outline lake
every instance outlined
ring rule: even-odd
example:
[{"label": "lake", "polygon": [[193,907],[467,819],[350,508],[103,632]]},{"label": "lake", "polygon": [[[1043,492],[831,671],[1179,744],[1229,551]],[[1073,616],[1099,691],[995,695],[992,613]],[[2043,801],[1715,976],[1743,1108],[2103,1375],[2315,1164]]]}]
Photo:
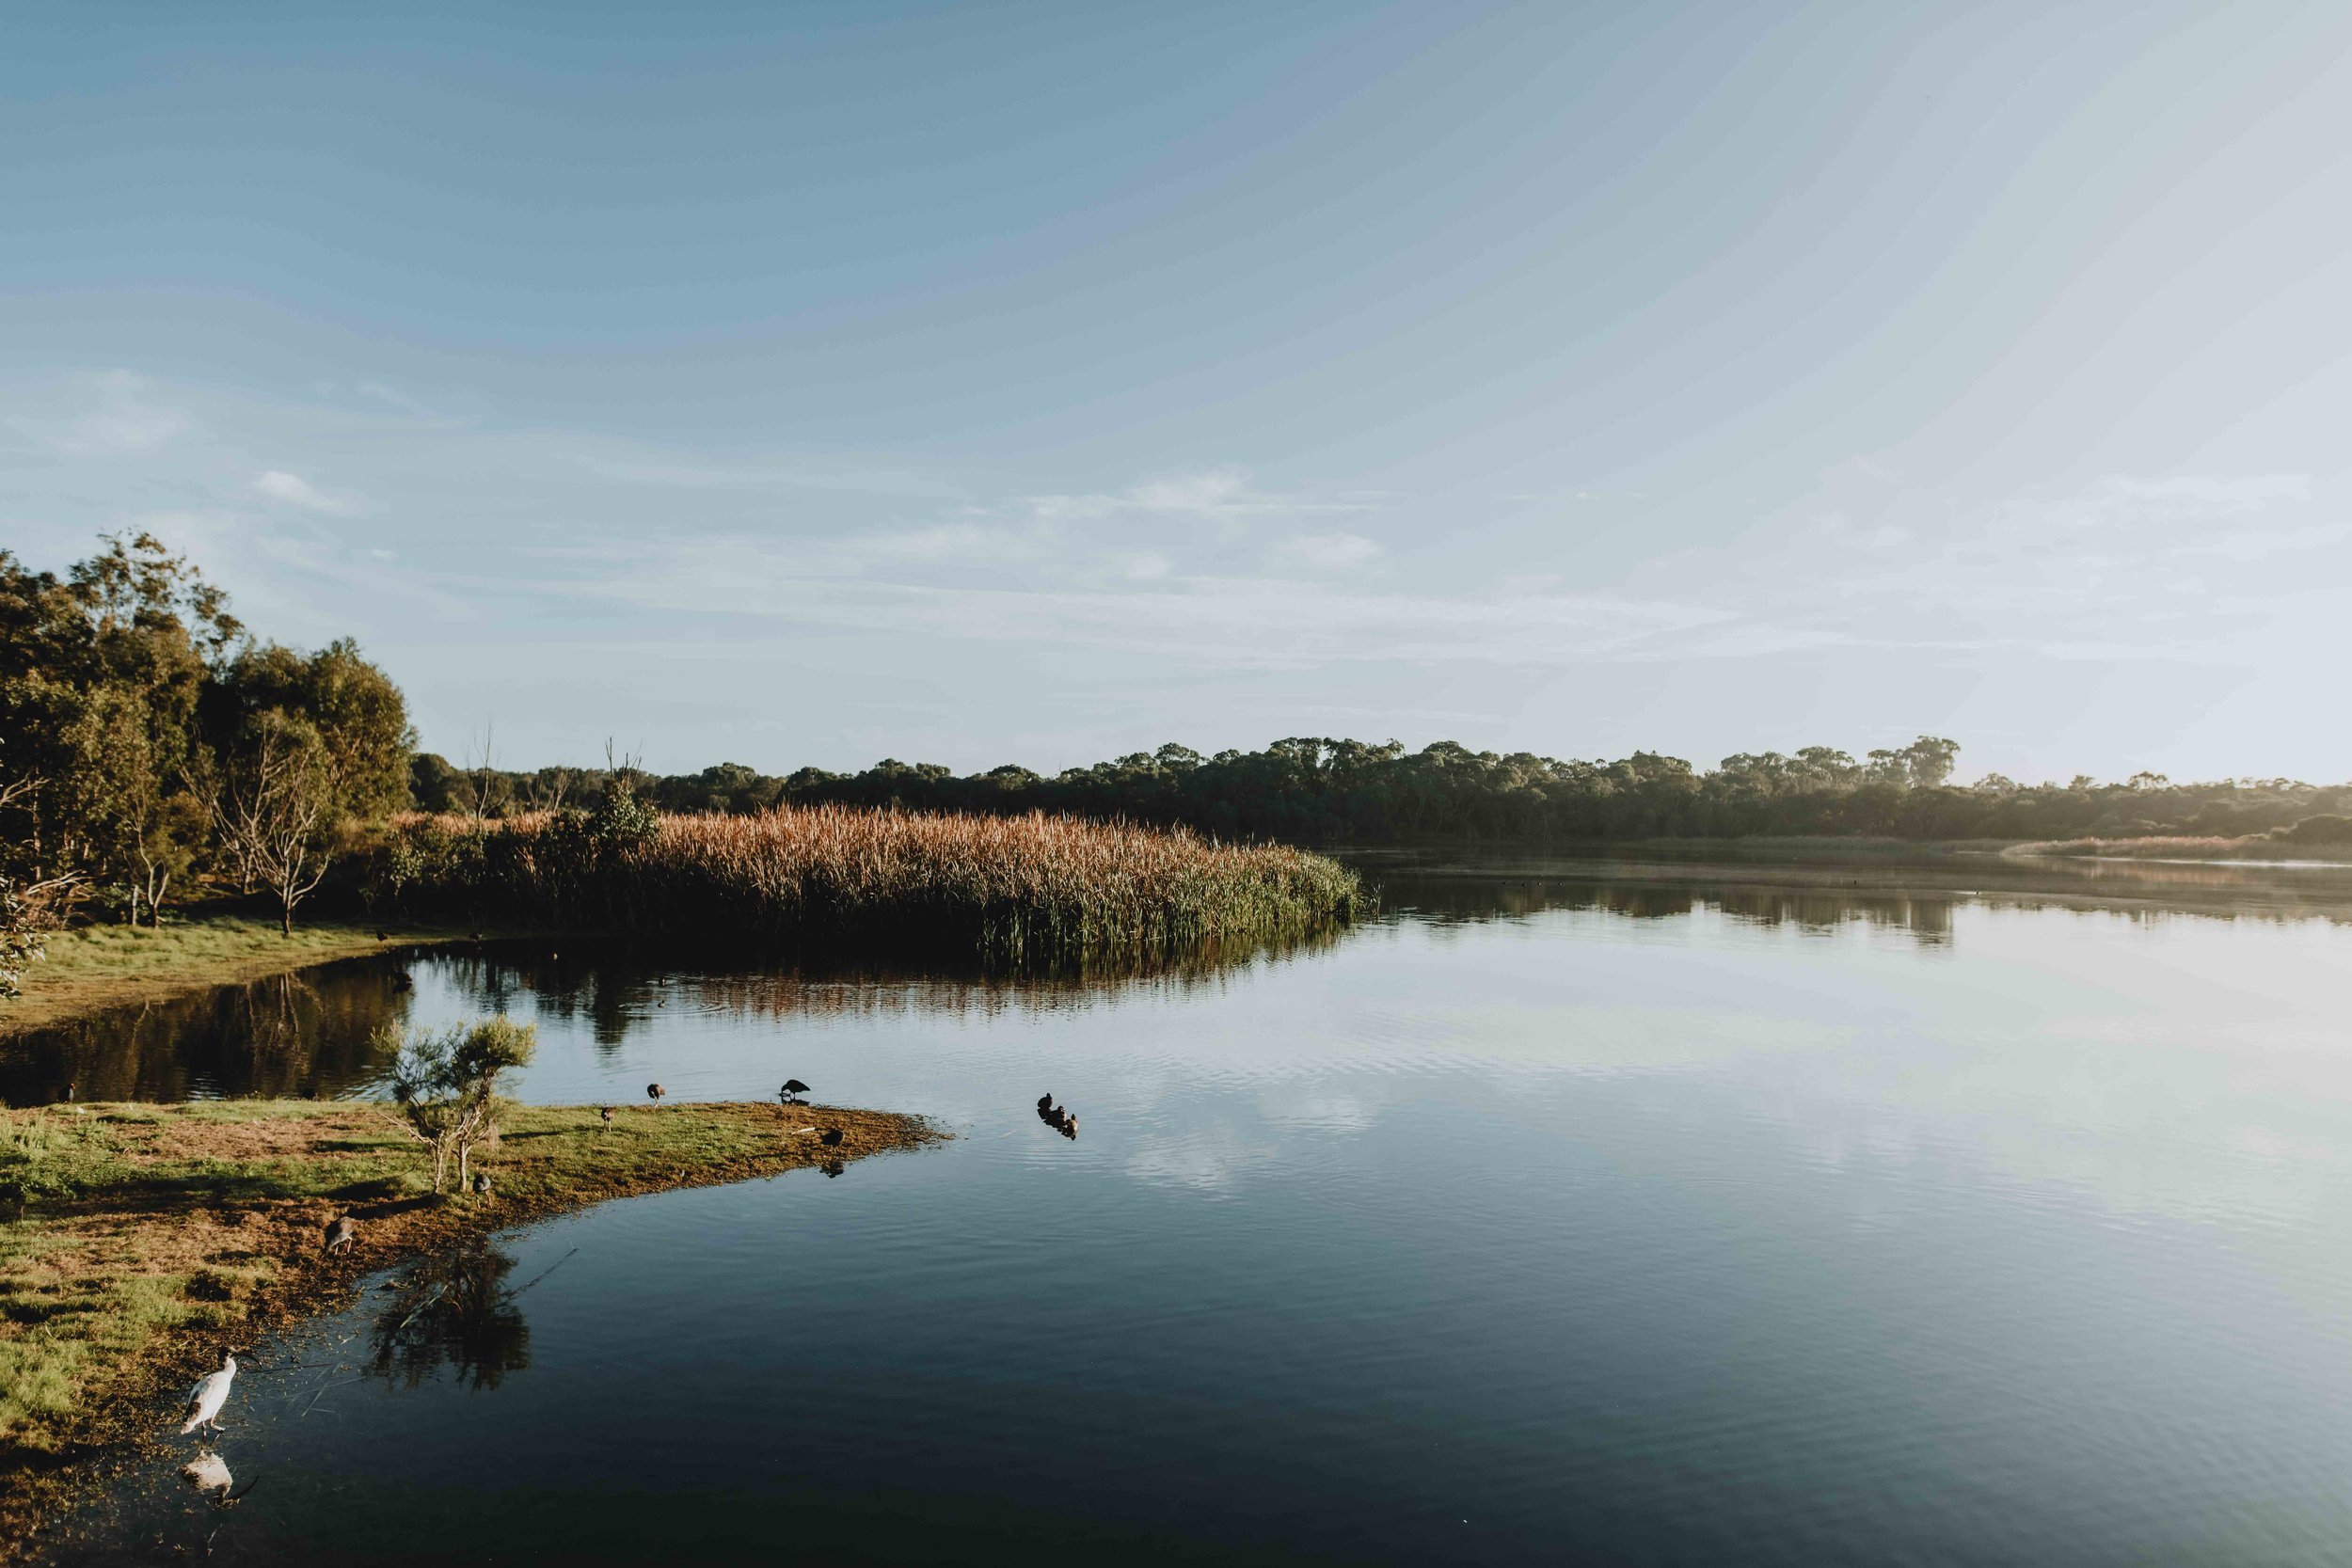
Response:
[{"label": "lake", "polygon": [[[540,1027],[528,1100],[764,1099],[795,1075],[822,1101],[929,1113],[958,1135],[936,1148],[626,1202],[527,1228],[255,1351],[217,1449],[242,1500],[224,1510],[161,1464],[138,1468],[80,1522],[60,1560],[352,1561],[730,1560],[961,1562],[1062,1552],[1079,1560],[1703,1563],[2342,1563],[2352,1551],[2352,896],[2342,871],[2133,866],[1711,866],[1367,857],[1389,912],[1333,942],[1182,974],[1026,985],[945,974],[702,972],[616,949],[511,948],[370,959],[24,1040],[0,1058],[0,1097],[33,1101],[73,1075],[87,1097],[364,1092],[381,1068],[366,1037],[386,1018],[441,1023],[501,1007]],[[1080,1113],[1075,1141],[1035,1116],[1047,1091]]]}]

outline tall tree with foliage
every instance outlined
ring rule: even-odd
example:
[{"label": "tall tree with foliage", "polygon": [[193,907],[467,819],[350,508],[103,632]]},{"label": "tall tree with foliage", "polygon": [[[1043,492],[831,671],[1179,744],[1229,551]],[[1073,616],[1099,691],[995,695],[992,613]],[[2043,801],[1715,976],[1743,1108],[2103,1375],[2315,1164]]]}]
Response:
[{"label": "tall tree with foliage", "polygon": [[248,640],[221,591],[151,535],[105,538],[101,552],[59,574],[29,571],[4,550],[0,562],[0,874],[79,898],[93,895],[135,924],[159,922],[166,902],[199,877],[227,873],[240,892],[267,886],[288,929],[295,908],[316,887],[347,821],[379,816],[406,803],[412,737],[400,690],[346,639],[310,654]]},{"label": "tall tree with foliage", "polygon": [[107,536],[103,551],[58,575],[28,572],[8,552],[0,552],[0,734],[9,737],[13,776],[38,784],[0,811],[0,849],[12,870],[32,881],[72,877],[78,887],[112,892],[135,921],[144,908],[151,920],[170,885],[200,850],[206,815],[200,802],[211,774],[199,716],[217,668],[243,633],[219,590],[151,535]]}]

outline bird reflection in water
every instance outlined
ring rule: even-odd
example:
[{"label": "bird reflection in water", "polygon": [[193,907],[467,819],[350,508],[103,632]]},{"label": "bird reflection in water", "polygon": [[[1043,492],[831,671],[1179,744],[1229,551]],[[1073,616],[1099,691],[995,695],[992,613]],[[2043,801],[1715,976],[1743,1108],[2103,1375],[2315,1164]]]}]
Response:
[{"label": "bird reflection in water", "polygon": [[845,1169],[845,1163],[837,1158],[823,1162],[820,1167],[827,1179],[836,1178],[842,1175]]},{"label": "bird reflection in water", "polygon": [[529,1326],[516,1301],[546,1274],[516,1289],[507,1283],[516,1259],[488,1242],[478,1240],[415,1264],[393,1284],[394,1297],[378,1314],[372,1335],[373,1372],[386,1381],[415,1387],[450,1367],[462,1386],[477,1389],[496,1388],[507,1374],[529,1366]]},{"label": "bird reflection in water", "polygon": [[182,1480],[215,1508],[234,1507],[248,1496],[257,1482],[248,1482],[242,1491],[233,1490],[233,1478],[225,1461],[215,1452],[207,1449],[181,1468],[179,1473]]}]

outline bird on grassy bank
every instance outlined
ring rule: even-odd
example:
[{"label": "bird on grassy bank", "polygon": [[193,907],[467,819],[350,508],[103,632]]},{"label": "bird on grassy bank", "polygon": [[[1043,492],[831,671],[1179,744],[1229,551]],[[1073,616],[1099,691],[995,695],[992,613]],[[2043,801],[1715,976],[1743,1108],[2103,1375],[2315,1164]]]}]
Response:
[{"label": "bird on grassy bank", "polygon": [[62,1099],[64,1102],[71,1103],[75,1101],[77,1093],[77,1082],[70,1079],[64,1086]]},{"label": "bird on grassy bank", "polygon": [[356,1223],[350,1214],[346,1213],[334,1219],[326,1227],[323,1250],[329,1255],[338,1255],[350,1250],[356,1242],[357,1229]]},{"label": "bird on grassy bank", "polygon": [[647,1085],[645,1092],[657,1110],[660,1101],[666,1094],[666,1090],[663,1085],[659,1083],[652,1083]]},{"label": "bird on grassy bank", "polygon": [[611,1105],[601,1106],[599,1114],[604,1129],[609,1131],[613,1121],[614,1112]]},{"label": "bird on grassy bank", "polygon": [[486,1197],[492,1195],[492,1180],[490,1175],[485,1171],[474,1173],[472,1180],[472,1191],[478,1196]]},{"label": "bird on grassy bank", "polygon": [[237,1370],[233,1354],[224,1349],[221,1368],[199,1381],[192,1387],[180,1434],[185,1435],[200,1430],[215,1434],[221,1430],[216,1419],[229,1396]]},{"label": "bird on grassy bank", "polygon": [[810,1091],[810,1085],[795,1078],[790,1078],[784,1084],[780,1092],[780,1099],[787,1104],[797,1102],[797,1098]]},{"label": "bird on grassy bank", "polygon": [[843,1140],[843,1132],[838,1127],[826,1129],[820,1135],[819,1142],[827,1148],[838,1148]]}]

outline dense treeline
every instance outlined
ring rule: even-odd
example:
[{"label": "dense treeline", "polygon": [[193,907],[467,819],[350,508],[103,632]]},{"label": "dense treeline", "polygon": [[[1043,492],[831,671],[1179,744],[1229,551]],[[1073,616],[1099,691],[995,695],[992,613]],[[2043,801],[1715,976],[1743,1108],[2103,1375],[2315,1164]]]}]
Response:
[{"label": "dense treeline", "polygon": [[346,826],[404,806],[414,739],[400,689],[346,640],[308,654],[248,637],[216,586],[144,533],[56,574],[32,572],[0,550],[0,883],[19,942],[32,919],[96,910],[148,923],[198,885],[271,895],[285,920],[325,876]]},{"label": "dense treeline", "polygon": [[[807,768],[778,777],[729,763],[683,775],[628,774],[639,793],[667,812],[742,815],[790,802],[1017,815],[1035,811],[1188,826],[1221,837],[1365,844],[1484,839],[1549,842],[1772,835],[1883,836],[1917,841],[2277,835],[2299,843],[2352,842],[2352,785],[2325,787],[2279,779],[2179,784],[2145,772],[2122,783],[2025,785],[1994,774],[1963,786],[1950,783],[1960,748],[1948,739],[1924,736],[1906,748],[1870,752],[1860,760],[1829,747],[1731,756],[1708,772],[1681,759],[1644,752],[1613,763],[1475,752],[1447,741],[1409,752],[1398,744],[1294,737],[1255,752],[1198,752],[1178,744],[1047,777],[1012,765],[961,777],[942,766],[886,760],[853,775]],[[430,752],[416,758],[411,785],[421,807],[485,816],[548,807],[595,794],[613,773],[549,768],[531,774],[457,768]]]}]

